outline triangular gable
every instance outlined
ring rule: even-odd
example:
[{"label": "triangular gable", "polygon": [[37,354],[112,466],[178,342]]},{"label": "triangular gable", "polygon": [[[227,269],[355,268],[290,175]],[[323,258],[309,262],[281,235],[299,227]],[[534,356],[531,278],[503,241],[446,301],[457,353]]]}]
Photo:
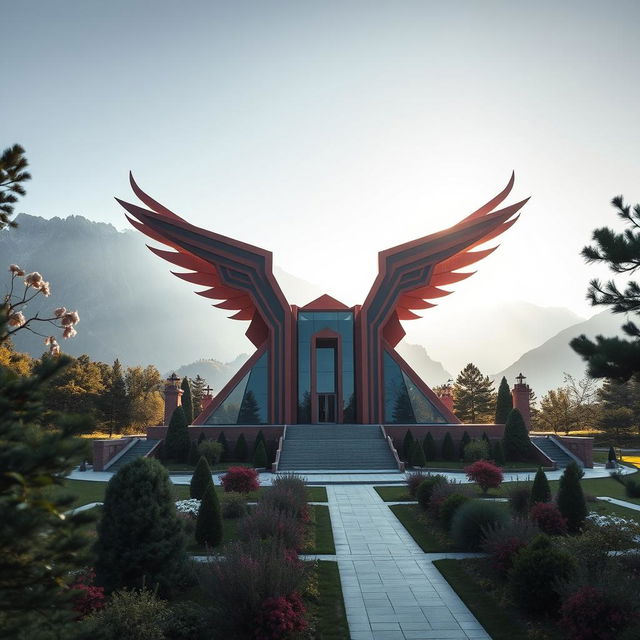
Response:
[{"label": "triangular gable", "polygon": [[341,302],[326,294],[324,294],[306,305],[300,308],[301,311],[323,311],[350,310],[350,307],[348,307]]}]

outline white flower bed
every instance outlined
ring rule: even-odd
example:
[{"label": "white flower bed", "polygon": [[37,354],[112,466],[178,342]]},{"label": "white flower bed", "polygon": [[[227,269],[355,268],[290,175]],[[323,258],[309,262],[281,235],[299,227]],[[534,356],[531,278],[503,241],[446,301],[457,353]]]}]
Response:
[{"label": "white flower bed", "polygon": [[176,509],[178,513],[187,514],[194,518],[197,517],[201,502],[199,499],[188,499],[176,501]]},{"label": "white flower bed", "polygon": [[639,526],[635,521],[626,519],[622,517],[611,515],[602,515],[592,512],[587,516],[587,520],[599,527],[618,527],[621,529],[637,528]]}]

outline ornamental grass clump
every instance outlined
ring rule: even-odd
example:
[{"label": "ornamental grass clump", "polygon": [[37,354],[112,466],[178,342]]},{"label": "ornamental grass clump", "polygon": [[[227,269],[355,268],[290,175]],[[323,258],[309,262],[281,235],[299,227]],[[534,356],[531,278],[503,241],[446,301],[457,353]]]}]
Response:
[{"label": "ornamental grass clump", "polygon": [[507,575],[512,566],[515,555],[540,533],[536,525],[526,518],[513,518],[502,523],[486,527],[483,531],[484,539],[480,548],[490,556],[490,562],[494,569],[503,577]]},{"label": "ornamental grass clump", "polygon": [[457,549],[465,551],[479,551],[485,537],[484,531],[489,527],[502,524],[508,521],[508,512],[500,505],[492,502],[473,500],[461,505],[454,515],[451,526],[451,536]]},{"label": "ornamental grass clump", "polygon": [[246,499],[244,495],[236,492],[230,492],[228,493],[224,493],[221,498],[221,511],[224,519],[237,519],[247,514],[247,510]]},{"label": "ornamental grass clump", "polygon": [[508,502],[510,510],[515,516],[522,517],[526,517],[529,511],[531,500],[531,484],[521,482],[517,482],[508,489]]},{"label": "ornamental grass clump", "polygon": [[299,552],[303,549],[305,541],[304,525],[291,513],[274,509],[270,504],[259,504],[240,520],[238,527],[238,536],[245,544],[255,540],[265,541],[269,544],[279,545],[286,549],[292,549]]},{"label": "ornamental grass clump", "polygon": [[221,481],[225,492],[249,493],[258,489],[259,485],[258,474],[256,470],[248,467],[230,467],[225,474],[221,476]]},{"label": "ornamental grass clump", "polygon": [[278,513],[285,513],[290,515],[301,522],[308,522],[310,514],[308,504],[306,498],[306,494],[302,496],[291,487],[284,485],[273,486],[263,491],[258,500],[258,505],[266,509],[271,509]]}]

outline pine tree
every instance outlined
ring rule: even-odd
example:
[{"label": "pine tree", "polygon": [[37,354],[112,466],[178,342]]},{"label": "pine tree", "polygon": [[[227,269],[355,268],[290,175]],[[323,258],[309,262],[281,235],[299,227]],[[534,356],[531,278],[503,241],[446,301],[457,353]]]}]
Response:
[{"label": "pine tree", "polygon": [[456,452],[455,447],[451,435],[448,431],[445,435],[442,446],[442,456],[443,460],[448,461],[454,461],[456,458]]},{"label": "pine tree", "polygon": [[[607,377],[624,382],[636,373],[640,373],[640,329],[631,320],[621,326],[625,334],[633,339],[629,340],[616,337],[608,338],[597,335],[595,343],[584,334],[572,340],[569,345],[587,362],[587,372],[590,377],[597,378]],[[582,255],[588,263],[606,264],[614,273],[635,273],[640,266],[640,203],[632,208],[624,203],[622,196],[616,196],[611,203],[617,211],[617,215],[629,225],[622,234],[606,227],[595,229],[592,238],[596,245],[583,248]],[[625,290],[621,291],[613,279],[604,284],[595,279],[590,282],[588,296],[593,306],[608,306],[615,313],[640,313],[640,285],[634,281],[628,281]]]},{"label": "pine tree", "polygon": [[436,460],[437,456],[437,448],[433,437],[431,433],[428,431],[423,441],[423,449],[425,457],[425,461],[427,462]]},{"label": "pine tree", "polygon": [[191,380],[191,386],[193,410],[194,418],[195,418],[202,412],[202,403],[207,385],[206,380],[197,374],[195,379]]},{"label": "pine tree", "polygon": [[264,440],[259,441],[254,453],[253,458],[253,464],[254,468],[267,468],[267,455]]},{"label": "pine tree", "polygon": [[488,376],[483,376],[477,367],[470,362],[459,374],[453,387],[454,405],[454,413],[464,422],[476,423],[486,421],[493,419],[494,397],[493,383]]},{"label": "pine tree", "polygon": [[402,454],[402,459],[406,462],[410,462],[411,455],[414,439],[411,430],[408,428],[403,441]]},{"label": "pine tree", "polygon": [[551,502],[551,492],[547,477],[542,468],[543,467],[539,467],[537,472],[531,489],[530,500],[531,506],[539,502]]},{"label": "pine tree", "polygon": [[198,461],[190,482],[190,498],[202,499],[206,488],[212,482],[212,475],[210,467],[205,457],[201,456]]},{"label": "pine tree", "polygon": [[31,175],[25,170],[28,165],[25,155],[25,151],[19,144],[14,144],[13,146],[5,149],[0,157],[0,231],[6,227],[17,227],[16,223],[10,219],[14,214],[14,203],[16,203],[18,195],[24,196],[27,193],[21,183],[31,179]]},{"label": "pine tree", "polygon": [[109,591],[124,588],[159,587],[161,593],[168,593],[179,584],[187,565],[183,528],[177,516],[171,483],[166,469],[157,461],[151,458],[138,458],[123,466],[109,482],[106,490],[102,516],[97,528],[96,557],[96,571],[99,583]]},{"label": "pine tree", "polygon": [[493,447],[492,454],[494,462],[499,466],[505,466],[505,458],[504,451],[501,440],[496,440],[496,441]]},{"label": "pine tree", "polygon": [[392,412],[392,422],[398,424],[412,424],[416,422],[413,407],[408,393],[403,385],[402,391],[396,395],[396,397]]},{"label": "pine tree", "polygon": [[558,507],[562,515],[567,519],[568,529],[570,533],[577,533],[580,529],[588,513],[587,507],[580,481],[583,473],[575,462],[571,461],[566,467],[560,479],[557,500]]},{"label": "pine tree", "polygon": [[465,447],[472,441],[467,431],[465,431],[459,443],[458,456],[460,459],[464,459],[464,453]]},{"label": "pine tree", "polygon": [[495,424],[505,424],[507,417],[513,406],[513,398],[506,377],[503,376],[498,389],[495,414]]},{"label": "pine tree", "polygon": [[106,388],[103,397],[103,409],[109,425],[109,432],[110,438],[114,433],[122,433],[129,421],[129,410],[127,392],[121,364],[118,359],[116,359],[108,377]]},{"label": "pine tree", "polygon": [[223,526],[219,501],[212,482],[210,482],[205,489],[198,514],[196,524],[195,537],[198,544],[202,546],[216,547],[221,543],[223,536]]},{"label": "pine tree", "polygon": [[508,461],[522,461],[526,460],[530,453],[531,445],[527,429],[522,415],[518,409],[512,409],[509,414],[506,421],[503,440],[503,445],[505,456]]},{"label": "pine tree", "polygon": [[189,380],[186,376],[182,379],[181,386],[183,393],[181,400],[181,403],[187,423],[187,425],[191,425],[193,422],[194,414],[193,407],[193,403],[190,384]]},{"label": "pine tree", "polygon": [[187,461],[190,447],[190,441],[188,431],[188,424],[182,406],[178,406],[172,414],[165,438],[165,456],[167,460],[177,462],[183,463]]},{"label": "pine tree", "polygon": [[238,437],[235,446],[234,453],[234,457],[236,461],[243,462],[247,460],[248,452],[248,448],[244,434],[245,433],[241,433]]},{"label": "pine tree", "polygon": [[229,460],[229,446],[225,436],[224,431],[221,431],[218,436],[217,441],[219,443],[223,446],[223,450],[220,459],[221,463]]},{"label": "pine tree", "polygon": [[419,440],[414,440],[411,451],[411,456],[410,460],[413,467],[424,467],[426,463],[424,451],[422,446]]}]

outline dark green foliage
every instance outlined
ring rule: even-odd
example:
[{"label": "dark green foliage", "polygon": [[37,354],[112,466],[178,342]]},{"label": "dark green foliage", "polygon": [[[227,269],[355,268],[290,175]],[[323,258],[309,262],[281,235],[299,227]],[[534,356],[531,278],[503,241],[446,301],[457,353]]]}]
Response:
[{"label": "dark green foliage", "polygon": [[640,483],[634,479],[630,478],[624,482],[626,496],[630,498],[640,498]]},{"label": "dark green foliage", "polygon": [[410,459],[413,446],[414,439],[411,430],[408,429],[406,433],[403,441],[402,452],[402,459],[406,462],[410,462]]},{"label": "dark green foliage", "polygon": [[236,461],[243,462],[247,460],[248,452],[248,446],[245,437],[242,432],[238,437],[236,441],[234,452],[234,457]]},{"label": "dark green foliage", "polygon": [[513,401],[511,391],[508,383],[505,377],[503,376],[498,389],[496,404],[495,419],[495,424],[505,424],[509,413],[513,408]]},{"label": "dark green foliage", "polygon": [[471,439],[467,431],[465,431],[459,443],[458,448],[458,459],[464,459],[464,451],[466,447],[471,441]]},{"label": "dark green foliage", "polygon": [[508,461],[525,461],[530,454],[531,445],[527,429],[522,415],[518,409],[512,409],[509,413],[506,421],[503,442],[505,456]]},{"label": "dark green foliage", "polygon": [[[0,366],[0,636],[8,638],[47,638],[47,627],[62,634],[74,617],[70,601],[72,596],[65,587],[73,578],[70,572],[81,569],[89,560],[86,551],[88,540],[80,527],[93,519],[90,514],[82,513],[61,517],[71,506],[74,497],[59,490],[65,483],[64,478],[74,465],[86,456],[86,443],[75,435],[87,429],[87,418],[60,414],[48,417],[49,428],[43,429],[44,399],[49,381],[66,367],[70,359],[62,356],[58,358],[44,358],[35,376],[21,377]],[[5,327],[0,324],[0,337]]]},{"label": "dark green foliage", "polygon": [[462,421],[474,424],[482,421],[488,422],[493,418],[495,405],[493,383],[488,376],[484,376],[474,364],[470,363],[459,373],[453,389],[454,403],[454,412]]},{"label": "dark green foliage", "polygon": [[608,454],[608,461],[611,462],[617,462],[617,457],[613,446],[610,446],[610,448]]},{"label": "dark green foliage", "polygon": [[588,513],[587,507],[580,481],[583,473],[576,463],[572,461],[566,467],[560,479],[557,497],[557,503],[561,513],[567,520],[568,529],[570,533],[577,533],[580,529]]},{"label": "dark green foliage", "polygon": [[223,535],[223,531],[221,511],[219,501],[213,484],[211,481],[206,487],[198,514],[195,533],[196,542],[200,545],[206,545],[210,547],[215,547],[219,545],[222,540]]},{"label": "dark green foliage", "polygon": [[183,392],[181,400],[181,403],[187,423],[187,425],[192,425],[194,416],[193,407],[193,403],[191,389],[189,379],[185,376],[182,380],[181,384],[181,388]]},{"label": "dark green foliage", "polygon": [[488,460],[490,456],[489,447],[485,441],[481,439],[482,440],[473,440],[464,447],[463,458],[465,462],[474,462],[480,460]]},{"label": "dark green foliage", "polygon": [[205,433],[201,431],[197,441],[197,444],[200,445],[206,438]]},{"label": "dark green foliage", "polygon": [[192,398],[193,414],[195,419],[201,412],[202,410],[202,402],[205,395],[205,389],[207,385],[206,381],[198,374],[195,379],[191,380],[191,388]]},{"label": "dark green foliage", "polygon": [[413,443],[411,453],[411,466],[416,467],[424,467],[426,463],[424,451],[422,446],[419,440],[415,440]]},{"label": "dark green foliage", "polygon": [[447,531],[449,531],[455,514],[459,507],[468,502],[470,498],[461,494],[452,494],[446,498],[440,507],[439,513],[443,528]]},{"label": "dark green foliage", "polygon": [[456,511],[451,524],[451,535],[456,548],[465,551],[479,551],[484,538],[483,530],[508,522],[508,514],[504,507],[494,502],[472,500],[460,506]]},{"label": "dark green foliage", "polygon": [[426,510],[428,507],[434,490],[441,485],[447,483],[447,478],[439,474],[427,476],[419,485],[416,492],[416,498],[422,509]]},{"label": "dark green foliage", "polygon": [[165,456],[167,460],[184,463],[187,462],[190,448],[190,441],[188,431],[188,424],[182,406],[178,406],[172,414],[165,438]]},{"label": "dark green foliage", "polygon": [[186,601],[173,604],[164,617],[163,629],[164,637],[168,640],[210,640],[211,636],[211,631],[209,617],[209,611],[205,608],[191,601]]},{"label": "dark green foliage", "polygon": [[508,500],[509,506],[513,514],[520,517],[525,518],[527,517],[531,503],[531,487],[529,484],[525,483],[516,482],[514,486],[510,487],[508,491]]},{"label": "dark green foliage", "polygon": [[171,483],[166,469],[156,460],[149,458],[138,458],[122,467],[108,483],[105,495],[102,517],[97,528],[97,541],[95,547],[97,581],[109,591],[125,587],[139,588],[145,585],[150,588],[159,587],[161,593],[167,593],[179,585],[185,571],[186,564],[185,543],[182,526],[177,517]]},{"label": "dark green foliage", "polygon": [[229,457],[229,448],[224,431],[221,431],[217,438],[217,442],[223,445],[223,451],[219,461],[228,461]]},{"label": "dark green foliage", "polygon": [[250,389],[244,395],[237,420],[237,424],[245,425],[254,424],[260,424],[261,422],[259,406],[254,394]]},{"label": "dark green foliage", "polygon": [[195,466],[200,456],[198,449],[198,443],[195,441],[191,441],[190,446],[188,458],[188,464]]},{"label": "dark green foliage", "polygon": [[129,406],[126,387],[121,365],[117,358],[113,364],[108,380],[106,381],[105,390],[102,396],[101,402],[104,414],[108,421],[110,436],[114,433],[122,433],[129,421]]},{"label": "dark green foliage", "polygon": [[513,560],[513,567],[509,575],[509,587],[515,603],[522,609],[530,613],[540,614],[545,613],[552,614],[557,611],[560,605],[560,598],[556,590],[559,583],[569,578],[574,569],[574,564],[570,555],[554,547],[546,535],[540,534],[530,544],[519,551]]},{"label": "dark green foliage", "polygon": [[428,431],[423,441],[423,449],[426,463],[427,462],[436,460],[437,456],[437,447],[432,434]]},{"label": "dark green foliage", "polygon": [[254,442],[254,449],[253,447],[254,454],[260,442],[262,442],[265,448],[266,451],[266,448],[267,444],[263,433],[261,429],[259,431]]},{"label": "dark green foliage", "polygon": [[482,439],[487,445],[490,451],[491,449],[491,443],[486,431],[484,431],[483,430]]},{"label": "dark green foliage", "polygon": [[212,476],[210,467],[205,457],[201,456],[198,461],[190,482],[190,498],[202,499],[207,486],[212,483]]},{"label": "dark green foliage", "polygon": [[13,227],[18,226],[10,219],[14,214],[14,205],[17,201],[17,196],[24,196],[26,192],[21,183],[31,179],[31,175],[25,170],[28,165],[25,155],[25,150],[18,143],[5,149],[0,157],[0,231],[8,226]]},{"label": "dark green foliage", "polygon": [[456,454],[455,447],[451,435],[448,431],[445,435],[442,446],[442,456],[443,460],[448,461],[454,461],[456,458]]},{"label": "dark green foliage", "polygon": [[537,472],[531,489],[530,502],[532,506],[537,503],[542,502],[551,502],[551,490],[545,473],[541,467],[539,467]]},{"label": "dark green foliage", "polygon": [[504,450],[502,444],[501,440],[496,440],[493,447],[492,454],[494,462],[499,466],[504,466],[506,461],[505,460]]},{"label": "dark green foliage", "polygon": [[244,494],[233,492],[226,492],[222,495],[221,502],[221,509],[223,518],[228,519],[236,519],[244,516],[247,512],[246,496]]},{"label": "dark green foliage", "polygon": [[257,446],[253,458],[253,464],[254,468],[267,468],[267,456],[264,441],[260,441]]}]

